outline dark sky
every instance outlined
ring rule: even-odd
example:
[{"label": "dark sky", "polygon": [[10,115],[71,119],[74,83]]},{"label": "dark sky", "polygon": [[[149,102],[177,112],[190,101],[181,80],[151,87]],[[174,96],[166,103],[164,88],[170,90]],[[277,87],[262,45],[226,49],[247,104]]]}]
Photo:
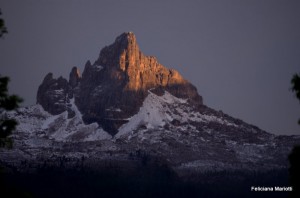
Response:
[{"label": "dark sky", "polygon": [[296,124],[300,114],[300,104],[290,90],[290,81],[293,74],[300,71],[300,0],[209,0],[203,1],[169,0],[73,0],[0,0],[0,5],[9,33],[0,42],[0,74],[11,76],[10,90],[26,99],[23,105],[30,105],[35,103],[37,89],[46,74],[51,71],[57,77],[61,75],[67,78],[73,66],[78,66],[82,72],[84,64],[88,60],[95,61],[103,47],[112,43],[117,36],[123,32],[134,31],[139,45],[144,54],[157,56],[159,62],[167,67],[176,69],[187,79],[196,86],[206,105],[234,116],[269,132],[277,134],[300,134],[300,127]]}]

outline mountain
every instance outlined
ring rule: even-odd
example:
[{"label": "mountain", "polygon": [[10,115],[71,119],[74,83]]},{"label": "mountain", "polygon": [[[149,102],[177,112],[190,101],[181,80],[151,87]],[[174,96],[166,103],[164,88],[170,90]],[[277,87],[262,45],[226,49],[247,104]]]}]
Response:
[{"label": "mountain", "polygon": [[97,122],[101,127],[112,135],[116,134],[120,126],[128,122],[128,118],[136,114],[139,110],[148,94],[148,90],[152,89],[155,92],[163,94],[165,90],[177,97],[189,99],[191,104],[198,105],[202,105],[202,98],[198,94],[196,88],[187,81],[175,70],[168,69],[158,63],[155,57],[146,56],[140,51],[133,33],[124,33],[117,38],[113,44],[102,49],[99,57],[92,65],[89,60],[85,66],[82,76],[81,77],[78,70],[75,66],[70,73],[69,82],[61,77],[55,80],[50,72],[39,87],[37,98],[37,103],[42,105],[45,110],[54,115],[59,114],[69,109],[69,117],[75,114],[66,105],[74,95],[76,104],[83,116],[83,119],[86,124]]},{"label": "mountain", "polygon": [[44,162],[56,164],[61,157],[69,158],[66,163],[72,164],[84,157],[87,166],[95,166],[101,162],[114,161],[120,163],[139,161],[153,163],[158,161],[171,167],[177,174],[182,175],[195,171],[200,172],[212,170],[266,170],[287,168],[288,164],[287,157],[293,146],[300,143],[300,136],[276,136],[228,115],[221,111],[217,111],[204,105],[202,97],[198,94],[197,89],[174,69],[169,69],[160,64],[154,56],[145,56],[140,50],[137,44],[135,35],[131,32],[121,34],[114,43],[102,49],[98,58],[93,64],[88,60],[81,76],[77,67],[72,68],[68,80],[62,77],[54,78],[52,73],[47,74],[38,89],[36,105],[22,108],[15,112],[10,112],[9,116],[13,117],[20,122],[13,136],[15,147],[11,150],[0,150],[0,158],[2,163],[8,166],[23,167],[25,161],[37,166]]}]

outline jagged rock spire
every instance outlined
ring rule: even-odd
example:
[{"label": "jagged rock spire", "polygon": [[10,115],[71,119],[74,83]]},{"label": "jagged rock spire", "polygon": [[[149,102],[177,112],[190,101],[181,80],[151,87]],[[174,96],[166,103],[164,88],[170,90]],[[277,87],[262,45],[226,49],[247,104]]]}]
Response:
[{"label": "jagged rock spire", "polygon": [[[54,92],[54,89],[62,87],[51,86],[47,86],[48,80],[44,80],[39,89],[37,102],[42,105],[44,109],[51,113],[58,113],[66,109],[61,109],[58,111],[52,111],[52,108],[61,101],[66,102],[75,95],[75,103],[83,115],[83,118],[86,123],[96,122],[112,135],[116,133],[121,125],[127,122],[128,118],[137,113],[147,95],[149,90],[158,94],[162,94],[165,90],[177,97],[187,99],[191,105],[202,105],[202,97],[197,93],[197,89],[180,75],[176,70],[169,69],[160,64],[155,57],[145,55],[139,50],[135,35],[131,32],[121,34],[116,38],[114,43],[103,48],[100,53],[99,57],[92,65],[89,60],[86,64],[81,78],[77,68],[73,66],[70,76],[69,82],[64,81],[63,93],[60,98],[65,98],[58,101],[54,100],[41,100],[41,98],[47,98],[46,94]],[[50,77],[46,77],[50,81],[55,83],[56,80],[50,79]]]},{"label": "jagged rock spire", "polygon": [[80,78],[81,78],[79,69],[77,67],[73,67],[70,73],[69,78],[69,85],[73,88],[77,86],[80,80]]},{"label": "jagged rock spire", "polygon": [[131,32],[127,33],[124,33],[117,37],[114,43],[106,47],[101,50],[100,55],[96,63],[97,64],[107,68],[112,76],[110,77],[120,79],[120,76],[124,76],[120,72],[124,74],[127,81],[127,83],[124,89],[136,91],[140,90],[144,90],[158,86],[164,87],[173,85],[178,84],[189,84],[176,70],[166,68],[158,62],[156,58],[152,56],[145,56],[140,50],[136,41],[135,35]]}]

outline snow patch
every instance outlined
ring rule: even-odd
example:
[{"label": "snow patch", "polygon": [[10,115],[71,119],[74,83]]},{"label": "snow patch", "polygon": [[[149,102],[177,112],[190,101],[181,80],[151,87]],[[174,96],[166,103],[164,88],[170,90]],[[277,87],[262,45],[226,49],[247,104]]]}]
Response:
[{"label": "snow patch", "polygon": [[96,71],[98,72],[102,70],[103,68],[103,66],[99,65],[95,65]]},{"label": "snow patch", "polygon": [[166,123],[167,122],[174,120],[173,119],[171,115],[166,112],[171,110],[168,108],[168,104],[179,103],[186,103],[186,100],[177,98],[166,91],[164,95],[162,96],[158,96],[150,91],[148,91],[148,95],[144,101],[142,106],[137,114],[129,118],[129,122],[123,125],[119,128],[119,132],[116,134],[116,138],[118,138],[126,134],[130,133],[134,130],[140,128],[138,127],[143,127],[148,129],[152,129],[158,127],[163,127]]},{"label": "snow patch", "polygon": [[63,94],[64,90],[62,89],[57,89],[59,90],[54,90],[55,94]]},{"label": "snow patch", "polygon": [[104,110],[108,111],[119,112],[123,111],[119,108],[108,108]]}]

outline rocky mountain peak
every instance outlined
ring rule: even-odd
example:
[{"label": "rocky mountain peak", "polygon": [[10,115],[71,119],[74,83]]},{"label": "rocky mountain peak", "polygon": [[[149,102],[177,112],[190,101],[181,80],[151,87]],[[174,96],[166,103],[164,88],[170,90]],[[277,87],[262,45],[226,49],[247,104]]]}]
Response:
[{"label": "rocky mountain peak", "polygon": [[102,49],[99,57],[95,64],[103,66],[109,70],[109,76],[117,81],[122,80],[126,81],[124,89],[131,91],[146,90],[155,87],[159,86],[166,87],[174,85],[185,84],[189,84],[177,71],[173,69],[169,69],[160,64],[154,56],[145,56],[140,50],[136,41],[135,35],[131,32],[127,33],[124,33],[117,37],[114,43]]},{"label": "rocky mountain peak", "polygon": [[[46,111],[57,114],[67,108],[60,108],[59,111],[52,111],[55,105],[60,104],[60,106],[68,106],[68,104],[63,104],[60,102],[67,102],[75,96],[75,103],[82,114],[85,123],[91,123],[96,122],[111,134],[115,134],[120,126],[127,122],[128,118],[136,114],[150,91],[157,94],[162,94],[166,91],[178,98],[186,99],[191,105],[198,106],[202,106],[202,97],[197,93],[197,89],[180,75],[178,71],[164,67],[155,57],[144,55],[140,50],[136,41],[136,36],[131,32],[121,34],[115,39],[114,43],[101,49],[98,59],[92,64],[89,60],[86,64],[81,78],[78,68],[73,66],[68,83],[65,79],[63,87],[56,87],[58,80],[51,80],[52,76],[45,77],[54,84],[48,87],[48,80],[44,80],[38,91],[38,103],[42,105]],[[59,97],[57,96],[49,101],[48,94],[53,92],[62,93]],[[56,91],[58,89],[63,91]]]},{"label": "rocky mountain peak", "polygon": [[112,68],[116,67],[119,68],[124,71],[126,70],[126,65],[125,61],[128,61],[133,59],[133,57],[138,56],[140,52],[139,48],[137,44],[135,35],[131,32],[127,33],[123,33],[114,40],[116,41],[112,44],[103,48],[100,53],[100,55],[97,61],[96,61],[98,65],[101,65],[106,66]]},{"label": "rocky mountain peak", "polygon": [[132,32],[125,32],[123,33],[115,39],[115,43],[120,43],[125,48],[130,49],[128,48],[133,48],[138,47],[137,45],[136,38],[135,34]]}]

